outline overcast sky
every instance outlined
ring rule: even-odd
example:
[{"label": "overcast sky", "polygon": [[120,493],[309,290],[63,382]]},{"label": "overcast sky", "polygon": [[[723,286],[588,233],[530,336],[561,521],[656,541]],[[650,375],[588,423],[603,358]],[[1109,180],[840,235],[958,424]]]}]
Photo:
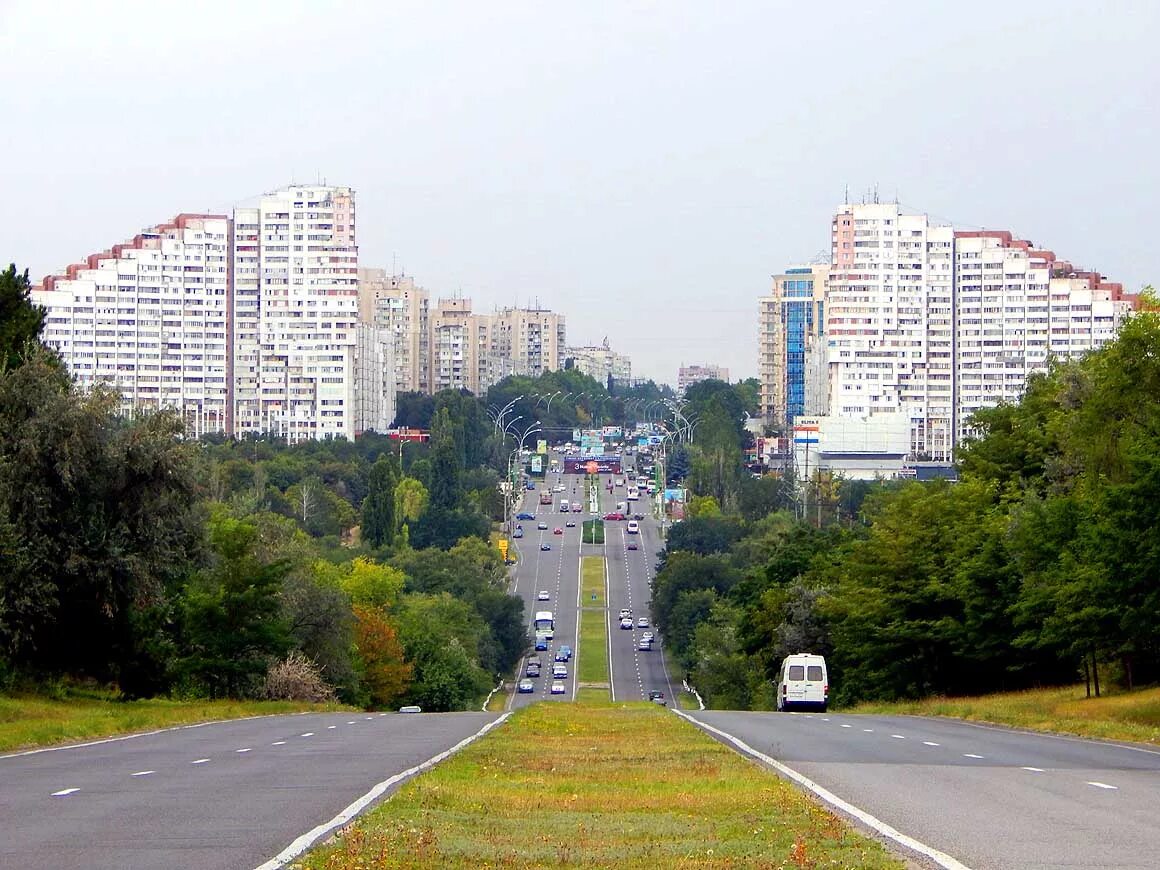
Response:
[{"label": "overcast sky", "polygon": [[1131,288],[1159,280],[1160,3],[1155,0],[975,0],[971,2],[538,2],[156,2],[0,0],[0,259],[30,267],[35,279],[183,211],[221,210],[292,181],[341,183],[356,189],[361,264],[402,268],[436,296],[463,292],[480,310],[535,301],[566,314],[569,343],[609,342],[632,356],[635,373],[674,383],[680,363],[723,363],[735,378],[756,374],[756,300],[781,268],[829,254],[830,216],[848,188],[852,202],[876,186],[880,197],[968,228],[1006,228]]}]

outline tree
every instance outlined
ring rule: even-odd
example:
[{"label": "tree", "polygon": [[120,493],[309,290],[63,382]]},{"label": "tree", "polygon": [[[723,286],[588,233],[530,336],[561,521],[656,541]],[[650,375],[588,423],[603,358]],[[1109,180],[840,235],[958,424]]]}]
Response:
[{"label": "tree", "polygon": [[429,502],[429,493],[421,481],[413,477],[402,477],[396,486],[395,491],[396,504],[395,511],[396,519],[400,526],[404,523],[417,521],[426,510]]},{"label": "tree", "polygon": [[371,707],[388,708],[394,705],[407,691],[413,671],[413,666],[404,660],[404,651],[395,626],[381,610],[372,606],[356,605],[354,609],[355,625],[355,646],[363,688]]},{"label": "tree", "polygon": [[437,510],[452,511],[460,506],[462,463],[455,439],[453,425],[447,408],[442,408],[437,412],[432,425],[432,446],[430,497],[432,507]]},{"label": "tree", "polygon": [[15,264],[10,264],[8,268],[0,273],[0,368],[14,368],[20,364],[31,343],[35,344],[38,340],[46,317],[46,309],[31,302],[30,295],[31,287],[28,270],[18,274]]},{"label": "tree", "polygon": [[361,529],[361,539],[374,548],[389,546],[393,541],[398,523],[396,513],[396,495],[397,479],[394,461],[384,452],[371,468],[368,484],[368,492],[362,503],[361,514],[362,518]]}]

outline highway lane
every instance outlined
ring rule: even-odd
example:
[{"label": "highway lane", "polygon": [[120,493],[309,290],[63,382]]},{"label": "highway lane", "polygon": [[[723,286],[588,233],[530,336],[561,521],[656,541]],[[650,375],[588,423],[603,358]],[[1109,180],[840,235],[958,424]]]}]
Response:
[{"label": "highway lane", "polygon": [[378,784],[435,756],[499,718],[493,714],[355,714],[350,712],[277,716],[208,724],[92,744],[0,757],[0,867],[32,870],[73,867],[153,870],[158,867],[197,870],[254,868],[279,853],[298,837],[330,820]]},{"label": "highway lane", "polygon": [[1152,868],[1160,861],[1160,826],[1156,824],[1160,795],[1160,752],[1148,748],[1015,731],[952,720],[902,716],[704,711],[687,714],[693,719],[732,735],[877,819],[972,868]]}]

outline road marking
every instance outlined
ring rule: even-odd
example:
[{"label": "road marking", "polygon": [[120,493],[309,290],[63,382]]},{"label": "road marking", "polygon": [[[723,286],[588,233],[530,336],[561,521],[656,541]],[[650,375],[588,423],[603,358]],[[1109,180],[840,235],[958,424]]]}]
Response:
[{"label": "road marking", "polygon": [[873,733],[874,729],[869,728],[865,728],[864,727],[863,732],[868,733]]},{"label": "road marking", "polygon": [[840,727],[845,728],[851,728],[854,727],[849,724],[840,724]]},{"label": "road marking", "polygon": [[826,717],[821,717],[821,721],[828,722],[830,721],[830,719]]},{"label": "road marking", "polygon": [[1043,772],[1045,770],[1037,767],[1025,766],[1020,769],[1025,771],[1034,772]]},{"label": "road marking", "polygon": [[964,753],[963,756],[964,757],[975,759],[982,759],[985,757],[977,754],[969,753]]},{"label": "road marking", "polygon": [[923,741],[923,745],[934,747],[938,747],[942,744],[936,743],[938,742],[927,741]]},{"label": "road marking", "polygon": [[79,788],[68,788],[57,791],[52,793],[51,796],[66,796],[70,795],[79,791]]},{"label": "road marking", "polygon": [[840,798],[795,770],[765,754],[756,750],[731,734],[699,721],[682,711],[674,709],[674,713],[701,728],[722,738],[735,746],[744,753],[766,764],[815,794],[822,800],[843,812],[853,816],[882,835],[907,848],[925,856],[946,870],[970,870],[956,859],[901,832],[852,804]]},{"label": "road marking", "polygon": [[194,765],[204,764],[209,762],[211,760],[208,758],[201,758],[189,762]]},{"label": "road marking", "polygon": [[151,775],[156,772],[153,770],[145,770],[132,773],[131,776],[135,777],[139,777]]},{"label": "road marking", "polygon": [[1118,790],[1117,786],[1112,785],[1096,781],[1089,781],[1085,784],[1102,789],[1109,790]]},{"label": "road marking", "polygon": [[276,741],[270,744],[276,746],[283,745],[287,744],[285,740],[279,740],[281,741]]},{"label": "road marking", "polygon": [[234,751],[237,753],[246,753],[251,751],[251,748],[241,748]]},{"label": "road marking", "polygon": [[351,721],[347,721],[346,724],[351,725],[356,724],[356,721],[354,720],[349,720]]},{"label": "road marking", "polygon": [[302,734],[299,736],[304,738],[314,736],[314,732],[306,732]]},{"label": "road marking", "polygon": [[327,726],[328,730],[332,730],[337,728],[337,726],[335,725],[329,725],[331,726]]},{"label": "road marking", "polygon": [[369,720],[373,720],[374,717],[370,716],[365,717],[365,719],[369,721]]},{"label": "road marking", "polygon": [[336,816],[311,830],[296,839],[280,853],[257,867],[256,870],[278,870],[308,849],[311,845],[331,831],[348,822],[381,796],[392,786],[441,762],[507,720],[511,713],[507,712],[485,725],[478,731],[451,747],[419,764],[378,783],[368,792],[349,805]]},{"label": "road marking", "polygon": [[891,734],[890,736],[895,739],[906,739],[904,735],[896,734]]}]

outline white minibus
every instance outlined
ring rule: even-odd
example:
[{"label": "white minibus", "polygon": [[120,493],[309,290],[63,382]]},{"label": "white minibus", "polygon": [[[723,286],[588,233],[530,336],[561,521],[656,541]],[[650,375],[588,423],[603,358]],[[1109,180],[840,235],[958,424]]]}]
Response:
[{"label": "white minibus", "polygon": [[823,656],[809,653],[796,653],[786,657],[781,666],[777,691],[777,710],[782,711],[793,709],[816,709],[823,712],[827,709],[829,684],[825,660]]}]

